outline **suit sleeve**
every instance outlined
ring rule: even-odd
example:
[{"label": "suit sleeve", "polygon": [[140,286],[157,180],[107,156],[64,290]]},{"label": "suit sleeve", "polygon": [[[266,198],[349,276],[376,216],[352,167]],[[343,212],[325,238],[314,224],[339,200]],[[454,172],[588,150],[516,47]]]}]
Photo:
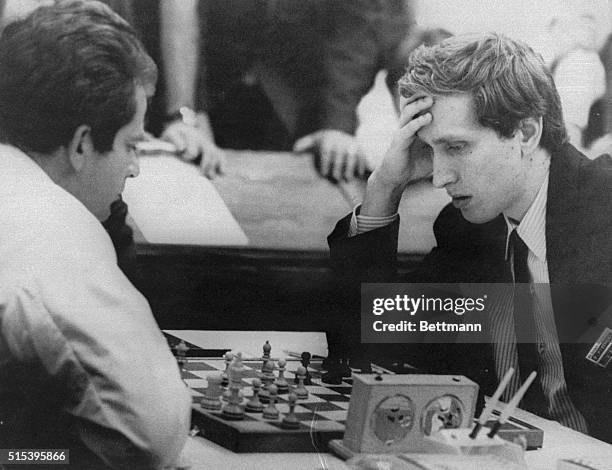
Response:
[{"label": "suit sleeve", "polygon": [[357,107],[361,99],[373,85],[377,72],[386,66],[385,61],[388,49],[398,46],[409,27],[410,18],[399,1],[386,2],[365,0],[343,0],[330,3],[330,14],[332,18],[332,33],[324,52],[324,62],[326,81],[323,93],[323,128],[340,130],[350,134],[355,132],[357,125]]}]

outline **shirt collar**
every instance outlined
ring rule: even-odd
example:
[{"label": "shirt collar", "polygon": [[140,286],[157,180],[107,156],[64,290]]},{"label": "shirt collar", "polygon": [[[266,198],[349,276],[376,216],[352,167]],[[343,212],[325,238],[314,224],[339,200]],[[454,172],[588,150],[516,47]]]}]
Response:
[{"label": "shirt collar", "polygon": [[516,221],[509,219],[504,213],[504,218],[508,228],[506,240],[506,260],[509,256],[508,249],[510,233],[516,228],[518,234],[531,252],[543,262],[546,258],[546,239],[545,232],[546,212],[547,198],[549,179],[549,172],[547,172],[544,180],[534,200],[522,220],[517,225]]}]

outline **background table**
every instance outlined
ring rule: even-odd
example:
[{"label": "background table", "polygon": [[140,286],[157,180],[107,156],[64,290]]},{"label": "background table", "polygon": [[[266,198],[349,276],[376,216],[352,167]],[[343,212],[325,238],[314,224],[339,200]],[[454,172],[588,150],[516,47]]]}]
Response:
[{"label": "background table", "polygon": [[[363,199],[366,181],[335,184],[319,176],[315,171],[312,156],[305,154],[258,152],[228,152],[226,174],[213,180],[214,185],[248,237],[253,247],[281,249],[328,251],[326,239],[338,220],[345,215]],[[432,248],[435,242],[432,229],[433,221],[443,206],[450,201],[445,191],[434,189],[429,182],[423,181],[408,188],[402,200],[400,211],[402,222],[399,240],[399,251],[408,254],[425,254]]]},{"label": "background table", "polygon": [[[225,174],[213,180],[212,184],[248,238],[249,244],[243,247],[201,246],[169,243],[159,244],[150,243],[140,234],[138,246],[139,277],[134,282],[148,299],[159,323],[163,328],[300,330],[307,331],[322,328],[321,323],[328,315],[329,301],[335,294],[326,238],[340,218],[349,213],[362,197],[365,187],[365,181],[340,184],[334,184],[316,174],[311,156],[286,153],[228,151]],[[433,220],[447,200],[445,191],[434,190],[428,181],[409,187],[401,205],[400,266],[402,270],[410,270],[434,244],[432,229]],[[212,183],[202,177],[202,186]]]}]

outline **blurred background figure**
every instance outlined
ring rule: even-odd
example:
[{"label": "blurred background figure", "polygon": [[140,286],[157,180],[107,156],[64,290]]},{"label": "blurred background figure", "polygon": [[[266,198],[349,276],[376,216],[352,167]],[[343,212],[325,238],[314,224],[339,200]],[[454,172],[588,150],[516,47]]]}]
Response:
[{"label": "blurred background figure", "polygon": [[[606,87],[605,70],[599,55],[596,34],[596,24],[595,17],[590,13],[583,13],[576,16],[567,15],[553,18],[549,25],[554,44],[557,48],[554,52],[554,57],[550,67],[561,99],[562,108],[570,142],[581,151],[587,153],[591,138],[588,138],[587,126],[589,122],[589,114],[596,101],[604,95]],[[602,126],[595,121],[601,122],[601,113],[591,116],[591,128]]]},{"label": "blurred background figure", "polygon": [[211,177],[223,170],[224,148],[287,151],[312,151],[320,173],[333,179],[350,179],[365,172],[365,160],[354,137],[357,121],[357,105],[373,84],[378,70],[390,70],[388,82],[393,84],[403,71],[403,60],[398,55],[406,37],[413,31],[414,21],[410,3],[406,0],[348,1],[302,0],[267,1],[187,0],[135,0],[135,20],[151,53],[161,60],[164,83],[159,85],[153,108],[151,129],[179,147],[186,159],[199,159],[204,174]]},{"label": "blurred background figure", "polygon": [[317,131],[301,138],[295,144],[294,151],[310,151],[314,153],[316,165],[321,174],[337,181],[352,179],[355,175],[363,176],[367,168],[367,155],[355,134],[359,124],[358,105],[372,87],[379,72],[386,71],[385,82],[390,92],[394,95],[397,81],[404,72],[405,63],[416,33],[414,10],[414,2],[403,0],[355,0],[329,2],[329,15],[332,20],[332,30],[324,48],[324,72],[326,79],[322,95],[322,101],[320,126]]},{"label": "blurred background figure", "polygon": [[[2,27],[12,20],[26,15],[38,6],[54,3],[54,0],[0,0],[0,27]],[[99,0],[112,8],[116,12],[129,22],[132,22],[132,9],[130,0]]]}]

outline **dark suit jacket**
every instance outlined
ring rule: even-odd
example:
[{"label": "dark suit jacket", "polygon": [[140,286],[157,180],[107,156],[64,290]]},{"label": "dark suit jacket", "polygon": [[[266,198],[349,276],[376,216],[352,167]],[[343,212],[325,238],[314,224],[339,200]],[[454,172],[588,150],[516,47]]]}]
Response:
[{"label": "dark suit jacket", "polygon": [[[546,219],[547,257],[555,317],[560,338],[577,338],[590,328],[603,331],[601,312],[612,302],[610,292],[612,281],[612,159],[606,155],[592,162],[567,143],[551,160]],[[434,224],[437,246],[427,255],[419,268],[403,280],[396,277],[396,254],[399,222],[349,239],[347,235],[350,216],[340,221],[329,238],[332,260],[341,281],[354,298],[360,282],[434,282],[442,283],[465,282],[480,283],[503,282],[506,225],[502,215],[485,224],[473,224],[466,221],[458,210],[449,204],[442,210]],[[572,400],[588,421],[590,434],[612,443],[612,364],[603,369],[584,358],[592,344],[565,341],[561,346],[565,377]],[[491,345],[477,345],[432,346],[421,359],[426,362],[425,368],[441,372],[465,374],[478,382],[485,393],[491,395],[496,385]]]}]

